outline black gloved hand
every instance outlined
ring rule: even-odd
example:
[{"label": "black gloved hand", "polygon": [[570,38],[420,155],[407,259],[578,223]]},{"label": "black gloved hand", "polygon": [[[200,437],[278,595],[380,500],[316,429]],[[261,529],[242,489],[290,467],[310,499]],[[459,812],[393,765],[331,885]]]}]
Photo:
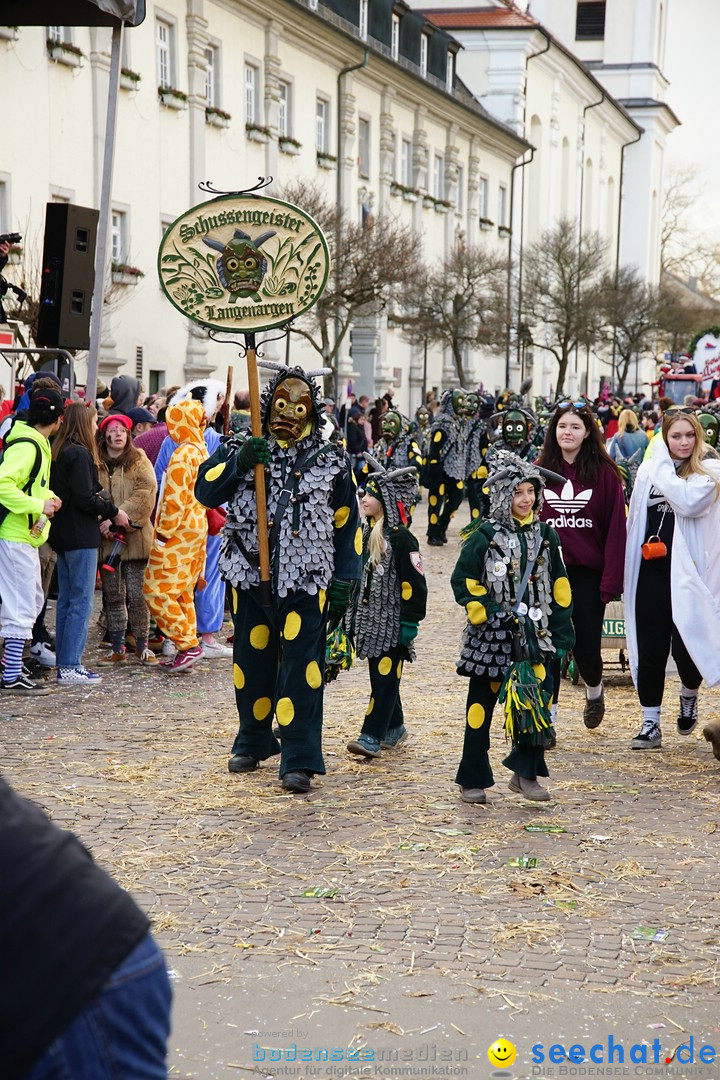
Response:
[{"label": "black gloved hand", "polygon": [[349,605],[352,588],[352,582],[341,580],[333,579],[327,589],[328,611],[328,630],[334,630],[340,623]]},{"label": "black gloved hand", "polygon": [[252,436],[245,440],[236,457],[236,471],[239,476],[246,474],[257,464],[268,465],[271,459],[268,441],[263,437],[256,437]]}]

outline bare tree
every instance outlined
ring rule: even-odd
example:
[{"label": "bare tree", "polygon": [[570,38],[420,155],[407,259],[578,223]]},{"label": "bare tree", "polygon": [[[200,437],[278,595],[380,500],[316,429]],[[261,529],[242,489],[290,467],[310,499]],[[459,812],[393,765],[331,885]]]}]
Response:
[{"label": "bare tree", "polygon": [[556,391],[562,393],[570,357],[579,345],[591,345],[599,339],[602,322],[599,287],[608,245],[597,232],[583,234],[579,239],[577,221],[562,219],[529,247],[524,257],[523,321],[528,325],[533,345],[552,353],[558,364]]},{"label": "bare tree", "polygon": [[720,245],[710,241],[693,228],[690,221],[691,211],[703,194],[703,186],[699,178],[696,166],[690,165],[682,168],[669,171],[664,190],[661,222],[660,245],[661,276],[672,275],[681,280],[697,283],[703,293],[713,296],[720,292]]},{"label": "bare tree", "polygon": [[331,256],[332,267],[327,287],[316,304],[292,326],[291,332],[305,339],[320,355],[325,366],[332,369],[336,380],[338,358],[354,322],[357,318],[381,314],[391,306],[395,290],[410,288],[421,273],[422,265],[417,237],[412,230],[390,215],[383,215],[360,222],[353,222],[329,200],[318,184],[297,179],[283,187],[283,197],[302,208],[316,220],[325,234]]},{"label": "bare tree", "polygon": [[670,274],[665,274],[661,281],[658,300],[658,341],[659,351],[677,354],[688,348],[688,344],[700,328],[716,323],[720,323],[720,303],[707,296],[692,291],[682,281]]},{"label": "bare tree", "polygon": [[505,344],[507,332],[507,283],[509,266],[507,258],[480,246],[467,248],[462,245],[450,253],[443,264],[430,273],[412,289],[406,290],[402,320],[404,336],[415,344],[432,344],[451,349],[460,385],[468,385],[464,364],[465,349]]},{"label": "bare tree", "polygon": [[658,290],[646,282],[635,266],[621,267],[617,275],[608,272],[603,279],[600,290],[600,307],[604,324],[602,338],[612,349],[612,376],[617,394],[622,395],[631,364],[654,347],[659,315]]}]

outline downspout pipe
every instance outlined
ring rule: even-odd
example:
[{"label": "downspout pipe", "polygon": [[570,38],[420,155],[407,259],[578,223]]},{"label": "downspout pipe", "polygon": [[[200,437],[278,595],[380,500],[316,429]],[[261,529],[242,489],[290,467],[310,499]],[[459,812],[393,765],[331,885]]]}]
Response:
[{"label": "downspout pipe", "polygon": [[[586,116],[588,111],[603,104],[607,98],[605,91],[603,91],[600,99],[587,105],[583,109],[582,155],[580,181],[579,202],[578,233],[578,270],[580,265],[582,242],[584,207],[584,187],[586,152]],[[578,345],[576,340],[575,351],[575,372],[577,375],[578,365]],[[576,298],[576,303],[579,303],[581,282],[578,274],[578,278]],[[586,394],[589,394],[589,387],[586,387]]]},{"label": "downspout pipe", "polygon": [[[520,208],[520,232],[518,249],[519,253],[518,264],[518,294],[517,323],[518,329],[521,319],[523,252],[524,226],[524,182],[523,187]],[[529,55],[526,59],[523,116],[523,134],[526,138],[527,106],[527,91],[528,65],[531,60],[548,52],[551,46],[551,38],[538,26],[537,31],[544,37],[546,42],[545,47]],[[516,163],[511,170],[510,201],[510,221],[512,226],[514,212],[515,188],[515,173],[517,169],[523,168],[534,160],[535,148],[531,147],[531,158]],[[506,345],[506,360],[505,385],[509,388],[510,376],[510,326],[508,330]],[[510,312],[512,304],[512,268],[510,264],[508,271],[508,283],[507,290],[508,312]],[[508,241],[509,264],[512,260],[512,232]],[[519,333],[518,336],[518,361],[520,356]]]},{"label": "downspout pipe", "polygon": [[[617,226],[616,252],[615,263],[615,288],[617,289],[619,278],[622,216],[623,191],[625,160],[625,152],[626,148],[640,141],[645,129],[641,129],[635,138],[624,143],[621,147]],[[614,379],[617,345],[617,330],[613,332],[612,355],[612,365],[611,369]]]},{"label": "downspout pipe", "polygon": [[[344,77],[348,74],[366,67],[369,61],[369,50],[365,49],[362,61],[342,68],[337,75],[337,101],[336,134],[336,220],[335,250],[336,264],[340,250],[341,238],[342,192],[341,154],[342,122],[342,85]],[[340,318],[337,314],[335,321],[335,338],[336,348],[340,335]],[[339,391],[336,378],[335,392],[336,398]]]}]

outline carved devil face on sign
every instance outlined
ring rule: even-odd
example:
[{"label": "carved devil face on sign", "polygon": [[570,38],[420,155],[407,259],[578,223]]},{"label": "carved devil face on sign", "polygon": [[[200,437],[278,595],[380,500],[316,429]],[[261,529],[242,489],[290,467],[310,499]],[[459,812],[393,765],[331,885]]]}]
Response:
[{"label": "carved devil face on sign", "polygon": [[281,381],[275,390],[271,401],[268,425],[270,434],[287,441],[297,441],[302,435],[309,420],[313,418],[313,401],[310,387],[301,379],[292,377]]}]

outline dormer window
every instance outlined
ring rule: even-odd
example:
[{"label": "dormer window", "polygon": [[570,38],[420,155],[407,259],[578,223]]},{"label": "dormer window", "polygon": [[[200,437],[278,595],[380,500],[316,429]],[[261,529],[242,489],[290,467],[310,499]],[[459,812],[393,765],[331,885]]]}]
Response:
[{"label": "dormer window", "polygon": [[428,51],[428,35],[422,32],[420,40],[420,71],[422,76],[427,76]]},{"label": "dormer window", "polygon": [[368,0],[360,0],[359,13],[359,30],[360,36],[364,41],[367,37],[368,31]]},{"label": "dormer window", "polygon": [[393,60],[397,61],[399,57],[400,18],[397,14],[392,14],[391,33],[391,55]]},{"label": "dormer window", "polygon": [[452,94],[454,82],[454,55],[452,52],[448,52],[447,56],[446,71],[446,90]]}]

